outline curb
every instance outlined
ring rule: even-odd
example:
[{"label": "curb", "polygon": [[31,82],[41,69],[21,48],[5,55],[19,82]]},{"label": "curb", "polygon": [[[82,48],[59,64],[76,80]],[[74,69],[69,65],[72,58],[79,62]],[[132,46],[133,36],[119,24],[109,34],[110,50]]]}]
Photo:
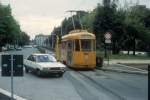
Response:
[{"label": "curb", "polygon": [[147,70],[143,70],[143,69],[133,67],[122,64],[114,64],[117,65],[124,67],[133,69],[137,70],[148,73],[148,71]]},{"label": "curb", "polygon": [[132,71],[119,69],[115,68],[117,69],[109,68],[103,68],[105,67],[98,68],[96,69],[107,71],[112,71],[122,73],[135,74],[148,75],[148,71],[146,70],[141,69],[129,66],[121,64],[115,64],[113,65],[118,65],[119,66],[128,68],[137,70],[139,71]]},{"label": "curb", "polygon": [[[148,75],[148,73],[145,73],[145,72],[139,72],[139,71],[127,71],[127,70],[118,70],[118,69],[117,70],[116,69],[115,70],[114,69],[105,69],[105,68],[102,68],[101,70],[104,70],[104,71],[113,71],[113,72],[119,72],[119,73],[128,73],[128,74],[140,74],[140,75]],[[100,70],[100,69],[99,70]]]},{"label": "curb", "polygon": [[[148,71],[140,69],[142,71],[134,71],[124,70],[118,69],[108,68],[100,67],[102,68],[97,68],[95,69],[106,71],[111,71],[115,72],[122,73],[134,74],[147,75],[148,75]],[[115,65],[119,65],[125,67],[125,66],[129,68],[133,68],[132,67],[124,65],[118,64]],[[138,69],[136,68],[135,68],[136,70]]]},{"label": "curb", "polygon": [[[5,90],[0,88],[0,93],[1,93],[9,97],[11,97],[11,93]],[[17,100],[28,100],[26,99],[21,97],[14,94],[14,99]]]}]

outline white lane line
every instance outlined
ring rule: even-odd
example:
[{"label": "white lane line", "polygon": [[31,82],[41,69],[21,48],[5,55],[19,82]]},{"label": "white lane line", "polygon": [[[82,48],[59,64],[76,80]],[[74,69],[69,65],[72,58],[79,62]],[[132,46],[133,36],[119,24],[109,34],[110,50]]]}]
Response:
[{"label": "white lane line", "polygon": [[121,66],[128,68],[134,69],[137,70],[148,73],[148,71],[146,70],[141,69],[129,66],[121,64],[115,64]]},{"label": "white lane line", "polygon": [[[11,97],[11,93],[5,90],[0,88],[0,93],[1,93],[7,96]],[[28,100],[26,99],[16,95],[14,95],[14,99],[19,100]]]}]

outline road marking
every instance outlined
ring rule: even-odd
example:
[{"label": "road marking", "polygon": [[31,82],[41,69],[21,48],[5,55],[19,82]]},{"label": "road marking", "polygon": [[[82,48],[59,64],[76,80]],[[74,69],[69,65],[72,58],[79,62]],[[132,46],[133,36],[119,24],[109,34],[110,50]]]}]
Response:
[{"label": "road marking", "polygon": [[[11,97],[11,93],[5,90],[0,88],[0,93],[1,93],[7,96]],[[14,99],[19,100],[28,100],[26,99],[16,95],[14,95]]]}]

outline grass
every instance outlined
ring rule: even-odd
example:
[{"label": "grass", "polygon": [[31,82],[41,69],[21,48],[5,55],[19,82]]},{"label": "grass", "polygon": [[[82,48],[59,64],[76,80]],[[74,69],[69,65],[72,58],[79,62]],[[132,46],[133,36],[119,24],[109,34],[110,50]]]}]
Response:
[{"label": "grass", "polygon": [[[146,60],[150,60],[150,57],[143,55],[133,55],[121,54],[117,54],[113,55],[115,54],[111,54],[109,55],[110,59],[137,59]],[[97,57],[100,57],[104,58],[104,51],[97,51]],[[105,59],[107,59],[106,57]]]}]

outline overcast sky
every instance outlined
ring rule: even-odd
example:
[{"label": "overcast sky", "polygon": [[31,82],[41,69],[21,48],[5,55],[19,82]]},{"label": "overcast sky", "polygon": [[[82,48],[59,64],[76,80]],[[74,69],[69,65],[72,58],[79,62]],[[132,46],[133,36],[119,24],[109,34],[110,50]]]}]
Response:
[{"label": "overcast sky", "polygon": [[[12,7],[12,12],[14,16],[21,26],[21,29],[26,32],[30,35],[31,39],[33,39],[35,35],[40,34],[40,33],[50,35],[50,34],[54,27],[60,25],[62,20],[66,17],[70,16],[70,14],[65,12],[68,10],[84,10],[88,11],[93,9],[96,7],[97,3],[101,3],[102,0],[9,0],[0,0],[3,4],[8,4],[10,1],[11,9]],[[140,4],[146,4],[148,8],[149,6],[150,8],[150,0],[139,0],[140,2]],[[134,1],[136,0],[131,0]],[[125,0],[121,0],[123,1]]]}]

